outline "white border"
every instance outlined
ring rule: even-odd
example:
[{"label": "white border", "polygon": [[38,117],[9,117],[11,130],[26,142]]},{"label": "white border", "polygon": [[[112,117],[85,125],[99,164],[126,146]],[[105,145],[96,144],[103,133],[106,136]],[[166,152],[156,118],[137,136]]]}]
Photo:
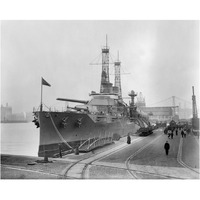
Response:
[{"label": "white border", "polygon": [[[171,0],[164,1],[160,0],[141,0],[137,1],[129,0],[118,1],[100,0],[75,0],[71,1],[63,0],[36,0],[32,1],[24,0],[0,0],[0,20],[7,20],[78,20],[105,20],[109,19],[114,20],[172,20],[199,20],[199,9],[198,0],[192,0],[188,1],[184,0],[179,1]],[[29,180],[0,180],[1,199],[72,199],[126,199],[191,199],[193,198],[198,199],[199,193],[199,180],[191,181],[157,181],[109,180],[90,180],[92,181],[82,180],[77,181],[71,180],[61,180],[63,181],[49,180],[46,181],[42,180],[37,181]]]},{"label": "white border", "polygon": [[115,20],[129,20],[133,19],[142,20],[157,20],[155,19],[167,20],[165,19],[172,20],[176,19],[179,20],[195,20],[199,19],[199,6],[198,0],[137,0],[85,0],[75,0],[71,1],[67,0],[6,0],[0,0],[0,19],[5,20],[20,20],[24,19],[29,20],[35,19],[36,20],[59,20],[63,19],[74,20],[108,20],[106,19]]}]

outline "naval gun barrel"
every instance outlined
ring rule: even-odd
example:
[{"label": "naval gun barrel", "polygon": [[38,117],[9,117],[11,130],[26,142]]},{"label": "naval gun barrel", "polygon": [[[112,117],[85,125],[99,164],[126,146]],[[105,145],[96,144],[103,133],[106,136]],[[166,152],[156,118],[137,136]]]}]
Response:
[{"label": "naval gun barrel", "polygon": [[57,98],[56,100],[64,101],[73,102],[85,104],[89,103],[87,102],[89,101],[81,100],[71,99],[61,98]]}]

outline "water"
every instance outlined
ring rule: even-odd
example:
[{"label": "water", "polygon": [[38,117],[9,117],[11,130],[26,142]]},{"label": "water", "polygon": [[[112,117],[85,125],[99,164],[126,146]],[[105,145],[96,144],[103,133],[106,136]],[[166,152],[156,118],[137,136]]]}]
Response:
[{"label": "water", "polygon": [[31,123],[1,123],[1,136],[0,140],[1,144],[1,154],[7,154],[20,155],[33,156],[37,156],[39,144],[39,131],[34,124],[34,123],[29,122]]}]

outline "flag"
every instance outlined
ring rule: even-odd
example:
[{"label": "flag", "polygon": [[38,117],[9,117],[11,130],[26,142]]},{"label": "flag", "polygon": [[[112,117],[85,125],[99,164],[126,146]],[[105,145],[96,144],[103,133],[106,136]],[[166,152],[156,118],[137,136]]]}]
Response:
[{"label": "flag", "polygon": [[51,85],[46,81],[42,78],[42,85],[45,85],[50,87]]}]

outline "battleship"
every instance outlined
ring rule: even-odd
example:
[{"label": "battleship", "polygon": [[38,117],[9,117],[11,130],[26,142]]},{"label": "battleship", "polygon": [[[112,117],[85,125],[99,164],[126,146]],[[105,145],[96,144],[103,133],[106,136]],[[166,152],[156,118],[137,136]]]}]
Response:
[{"label": "battleship", "polygon": [[[77,149],[81,152],[87,152],[111,143],[129,135],[147,136],[152,133],[152,127],[148,119],[148,115],[139,111],[136,106],[134,100],[136,94],[133,90],[129,93],[130,99],[129,105],[125,103],[122,97],[121,79],[121,75],[120,71],[121,63],[118,58],[114,63],[115,77],[114,85],[110,82],[109,75],[109,69],[110,65],[109,60],[109,48],[107,44],[107,37],[106,40],[106,45],[101,49],[102,61],[102,67],[100,88],[100,92],[96,92],[92,91],[90,94],[90,100],[79,100],[67,98],[57,98],[58,101],[73,102],[80,104],[74,107],[69,107],[64,111],[43,111],[42,96],[41,99],[40,109],[34,112],[34,119],[33,121],[40,130],[40,135],[38,157],[56,157],[59,153],[60,148],[63,154],[73,152]],[[51,85],[42,78],[41,89],[43,85],[49,86]]]}]

